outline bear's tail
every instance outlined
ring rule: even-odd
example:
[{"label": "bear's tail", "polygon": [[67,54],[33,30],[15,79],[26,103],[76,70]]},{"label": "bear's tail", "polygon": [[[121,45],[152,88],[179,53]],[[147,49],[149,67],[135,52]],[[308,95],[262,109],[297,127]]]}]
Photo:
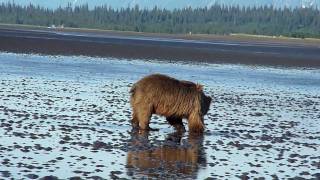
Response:
[{"label": "bear's tail", "polygon": [[131,97],[134,97],[136,89],[136,84],[133,84],[133,85],[130,90],[129,93],[130,91]]}]

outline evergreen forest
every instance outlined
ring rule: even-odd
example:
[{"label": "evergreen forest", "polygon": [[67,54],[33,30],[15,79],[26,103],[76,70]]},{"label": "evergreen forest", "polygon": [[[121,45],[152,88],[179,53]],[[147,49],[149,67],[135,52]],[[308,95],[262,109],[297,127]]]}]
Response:
[{"label": "evergreen forest", "polygon": [[162,33],[183,33],[204,34],[220,34],[241,33],[258,35],[283,36],[303,38],[311,37],[316,38],[320,38],[320,10],[312,8],[278,9],[269,6],[259,7],[237,7],[223,6],[216,4],[209,8],[189,8],[170,10],[156,8],[150,9],[141,9],[137,6],[133,8],[114,9],[106,5],[101,6],[90,9],[88,5],[84,5],[73,7],[71,5],[54,9],[49,9],[33,5],[23,6],[17,5],[13,3],[2,3],[0,6],[0,23],[21,24],[29,25],[52,26],[60,26],[78,28],[88,28],[127,31]]}]

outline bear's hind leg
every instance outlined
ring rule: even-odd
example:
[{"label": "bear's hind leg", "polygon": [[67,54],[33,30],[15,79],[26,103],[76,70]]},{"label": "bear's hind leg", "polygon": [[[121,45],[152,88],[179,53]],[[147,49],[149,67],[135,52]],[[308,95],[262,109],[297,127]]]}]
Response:
[{"label": "bear's hind leg", "polygon": [[150,128],[149,123],[150,123],[150,119],[152,114],[152,108],[147,106],[142,106],[142,108],[141,106],[137,112],[137,116],[138,118],[139,128],[142,130],[147,130],[156,131],[159,129],[156,129]]},{"label": "bear's hind leg", "polygon": [[139,121],[136,113],[135,110],[133,110],[131,123],[133,128],[135,128],[133,129],[139,128]]},{"label": "bear's hind leg", "polygon": [[168,117],[166,119],[169,123],[171,125],[178,131],[184,132],[185,130],[185,128],[182,121],[182,118],[179,118],[172,116]]}]

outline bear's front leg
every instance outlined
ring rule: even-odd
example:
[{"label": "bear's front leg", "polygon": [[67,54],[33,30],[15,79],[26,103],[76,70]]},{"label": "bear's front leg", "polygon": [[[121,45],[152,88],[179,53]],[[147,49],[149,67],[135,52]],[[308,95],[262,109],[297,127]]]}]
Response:
[{"label": "bear's front leg", "polygon": [[189,131],[193,133],[201,133],[205,130],[204,129],[203,117],[198,114],[197,112],[192,112],[194,113],[191,113],[188,119],[188,123]]}]

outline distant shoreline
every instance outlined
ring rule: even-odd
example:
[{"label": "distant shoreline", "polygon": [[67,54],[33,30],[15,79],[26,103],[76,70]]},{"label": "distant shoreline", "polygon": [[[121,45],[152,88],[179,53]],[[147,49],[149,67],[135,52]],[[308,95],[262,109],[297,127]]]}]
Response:
[{"label": "distant shoreline", "polygon": [[0,51],[6,52],[23,53],[35,53],[53,55],[79,55],[103,57],[109,57],[135,59],[153,59],[173,61],[205,62],[210,63],[242,64],[272,66],[320,68],[320,40],[316,39],[299,39],[289,38],[263,37],[239,34],[229,36],[182,34],[160,34],[148,33],[126,32],[89,29],[61,28],[51,28],[31,26],[9,25],[0,24]]},{"label": "distant shoreline", "polygon": [[238,33],[233,33],[229,35],[204,34],[178,34],[156,33],[143,32],[127,31],[121,31],[100,29],[84,28],[73,28],[69,27],[59,28],[60,27],[55,28],[47,27],[43,26],[14,24],[8,24],[0,23],[0,28],[16,29],[25,30],[37,30],[46,31],[77,32],[81,32],[91,34],[89,33],[96,34],[112,34],[130,36],[149,36],[154,37],[173,38],[177,38],[193,40],[224,40],[240,42],[245,41],[260,43],[268,42],[272,43],[281,44],[289,44],[296,45],[313,46],[320,47],[320,39],[316,38],[298,38],[283,36],[276,36],[258,35]]}]

